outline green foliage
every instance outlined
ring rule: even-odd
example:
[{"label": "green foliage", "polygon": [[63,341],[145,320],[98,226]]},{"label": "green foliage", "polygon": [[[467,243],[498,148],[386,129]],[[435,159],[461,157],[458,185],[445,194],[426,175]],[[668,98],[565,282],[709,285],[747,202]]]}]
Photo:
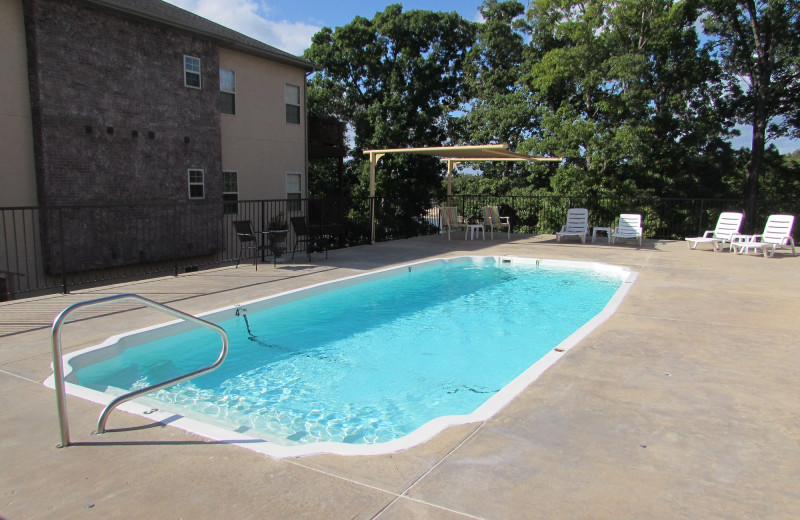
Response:
[{"label": "green foliage", "polygon": [[622,190],[673,196],[696,196],[699,187],[719,179],[722,172],[713,169],[714,163],[698,165],[689,160],[719,146],[718,136],[725,131],[725,117],[709,109],[722,93],[711,87],[719,71],[709,54],[701,48],[695,27],[699,11],[689,2],[638,0],[623,2],[537,0],[531,4],[528,15],[531,44],[528,58],[534,62],[526,79],[534,95],[542,124],[540,140],[531,143],[531,149],[565,156],[574,168],[571,182],[563,182],[564,172],[553,179],[553,191],[560,193],[592,187],[600,192]]},{"label": "green foliage", "polygon": [[309,161],[308,170],[308,176],[309,180],[308,189],[309,198],[322,198],[348,192],[347,185],[347,176],[342,179],[344,186],[340,186],[338,158],[323,158]]},{"label": "green foliage", "polygon": [[780,201],[797,201],[800,197],[800,149],[783,157],[774,146],[766,150],[763,173],[760,186],[761,199]]},{"label": "green foliage", "polygon": [[[759,92],[766,94],[764,133],[797,135],[800,118],[800,25],[797,2],[705,0],[533,0],[526,5],[516,0],[485,0],[479,8],[485,21],[469,23],[454,13],[404,10],[393,4],[370,20],[358,17],[344,27],[319,31],[305,57],[325,67],[309,81],[309,111],[346,121],[354,136],[351,160],[347,162],[343,192],[366,197],[368,176],[363,149],[504,142],[521,153],[566,157],[562,164],[473,163],[453,175],[454,192],[499,197],[537,197],[540,201],[536,207],[505,207],[521,230],[550,230],[559,226],[569,204],[578,201],[605,223],[621,211],[608,201],[643,200],[648,197],[738,198],[753,189],[753,171],[761,172],[763,197],[797,192],[797,164],[766,148],[759,158],[750,151],[734,151],[728,141],[737,122],[754,121]],[[431,198],[444,195],[444,167],[433,158],[388,155],[379,162],[376,192],[381,199],[380,214],[394,236],[405,236],[419,226],[419,216]],[[329,165],[317,168],[314,194],[334,189]],[[650,229],[665,228],[654,202],[623,210],[654,212],[645,225]],[[750,78],[750,88],[744,88],[740,77]],[[772,74],[764,84],[763,66]],[[759,80],[770,89],[756,89]]]},{"label": "green foliage", "polygon": [[524,138],[530,135],[536,125],[535,114],[528,100],[529,93],[520,82],[520,70],[524,63],[524,39],[516,29],[524,10],[524,5],[514,0],[502,2],[487,0],[479,8],[485,22],[478,24],[477,40],[470,52],[464,68],[468,99],[465,107],[466,115],[459,120],[455,130],[460,132],[459,139],[470,144],[506,143],[515,149]]},{"label": "green foliage", "polygon": [[751,126],[753,137],[744,185],[745,219],[743,228],[746,232],[753,230],[761,175],[765,166],[767,141],[770,137],[793,134],[800,135],[800,108],[800,70],[797,56],[800,52],[800,4],[794,0],[782,1],[756,0],[705,0],[704,29],[711,37],[707,47],[713,50],[726,74],[724,83],[737,121]]},{"label": "green foliage", "polygon": [[[363,151],[368,149],[439,146],[448,140],[451,113],[459,108],[465,87],[463,76],[463,63],[475,39],[475,25],[455,14],[419,10],[403,11],[401,5],[395,4],[376,14],[372,20],[357,16],[350,24],[334,29],[325,28],[315,35],[305,57],[325,68],[311,79],[309,86],[309,109],[316,113],[337,118],[347,123],[354,133],[353,164],[349,166],[354,173],[352,192],[364,194],[368,182]],[[387,156],[379,162],[376,194],[388,200],[402,202],[395,210],[401,212],[389,226],[402,236],[417,226],[418,218],[439,186],[443,170],[439,160],[412,156]]]},{"label": "green foliage", "polygon": [[474,40],[475,26],[455,14],[416,10],[403,12],[400,4],[395,4],[376,14],[372,21],[359,16],[349,24],[335,29],[325,28],[315,35],[305,57],[325,68],[311,79],[309,91],[309,106],[311,110],[333,116],[347,122],[355,130],[355,150],[412,146],[440,145],[447,140],[448,121],[451,112],[458,108],[464,87],[463,62]]}]

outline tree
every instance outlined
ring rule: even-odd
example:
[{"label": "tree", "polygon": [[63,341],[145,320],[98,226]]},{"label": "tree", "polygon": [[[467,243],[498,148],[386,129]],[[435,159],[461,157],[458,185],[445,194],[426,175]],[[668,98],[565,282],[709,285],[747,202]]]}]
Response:
[{"label": "tree", "polygon": [[716,162],[707,158],[726,148],[719,136],[724,130],[725,119],[717,109],[716,100],[722,93],[714,88],[718,69],[708,53],[702,49],[695,26],[699,13],[696,1],[638,0],[611,3],[600,0],[534,0],[528,11],[530,42],[527,58],[530,65],[526,80],[537,104],[542,126],[529,147],[536,152],[567,156],[568,164],[551,180],[555,192],[591,193],[601,196],[650,193],[665,196],[701,195],[704,188],[722,186],[722,175]]},{"label": "tree", "polygon": [[746,231],[753,231],[759,190],[759,181],[764,165],[766,146],[769,138],[790,134],[798,135],[800,92],[799,64],[797,56],[800,51],[800,4],[795,0],[706,0],[707,15],[704,25],[706,33],[712,37],[709,46],[713,47],[727,74],[726,85],[735,113],[736,121],[750,126],[752,130],[752,142],[744,186],[745,217],[744,226]]},{"label": "tree", "polygon": [[460,121],[461,139],[469,144],[500,142],[509,144],[513,150],[527,137],[536,126],[533,110],[528,100],[529,92],[520,81],[524,47],[523,37],[516,29],[519,18],[524,14],[525,6],[515,0],[504,1],[486,0],[479,8],[484,20],[477,25],[477,42],[472,48],[464,67],[466,81],[470,100]]},{"label": "tree", "polygon": [[309,98],[310,109],[340,118],[351,124],[355,133],[355,150],[370,148],[439,145],[448,140],[448,117],[461,103],[464,86],[462,69],[464,60],[474,40],[475,25],[465,21],[458,14],[416,10],[404,12],[399,4],[395,4],[376,14],[372,21],[358,16],[351,23],[333,30],[326,27],[315,35],[305,57],[325,68],[311,80]]},{"label": "tree", "polygon": [[[347,25],[335,29],[325,28],[315,35],[304,57],[325,68],[315,74],[309,84],[309,108],[322,115],[335,117],[348,124],[354,135],[354,147],[351,153],[357,164],[348,166],[360,180],[362,194],[366,178],[362,152],[366,149],[440,146],[448,142],[452,115],[462,104],[464,92],[463,64],[475,38],[475,24],[463,20],[458,14],[416,10],[404,12],[398,3],[376,14],[372,21],[359,16]],[[421,214],[430,197],[440,186],[440,176],[443,171],[439,161],[434,158],[406,156],[386,156],[381,162],[378,192],[385,200],[398,204],[397,234],[404,236],[415,232],[415,217]]]},{"label": "tree", "polygon": [[[477,25],[477,40],[470,52],[464,68],[469,101],[464,108],[464,115],[456,121],[455,133],[459,142],[469,144],[506,143],[513,150],[517,150],[539,127],[529,90],[522,80],[523,74],[525,41],[521,28],[524,23],[525,6],[516,0],[486,0],[479,8],[483,21]],[[500,184],[511,187],[525,181],[526,168],[518,163],[498,163],[486,162],[479,165],[484,177],[501,177],[509,181]]]}]

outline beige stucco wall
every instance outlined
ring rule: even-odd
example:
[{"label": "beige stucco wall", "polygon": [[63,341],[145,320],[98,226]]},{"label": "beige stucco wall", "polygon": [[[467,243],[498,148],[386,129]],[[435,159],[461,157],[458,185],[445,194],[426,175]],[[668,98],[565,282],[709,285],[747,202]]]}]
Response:
[{"label": "beige stucco wall", "polygon": [[32,206],[37,204],[36,183],[27,66],[27,55],[22,4],[22,0],[0,0],[0,207],[19,206]]},{"label": "beige stucco wall", "polygon": [[[301,69],[225,49],[220,49],[220,67],[236,71],[236,115],[221,115],[223,171],[238,171],[239,200],[268,199],[286,199],[286,173],[302,173],[302,188],[304,197],[306,192],[306,130],[304,88],[305,74]],[[287,83],[300,87],[301,121],[299,125],[286,123],[284,95],[284,87]]]}]

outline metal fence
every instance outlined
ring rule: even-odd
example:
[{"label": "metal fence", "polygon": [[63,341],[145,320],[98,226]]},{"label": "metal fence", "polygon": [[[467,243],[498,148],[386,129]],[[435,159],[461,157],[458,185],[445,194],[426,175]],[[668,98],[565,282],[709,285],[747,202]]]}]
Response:
[{"label": "metal fence", "polygon": [[[627,199],[580,197],[536,197],[455,195],[446,200],[435,200],[426,204],[412,201],[394,202],[383,199],[353,198],[270,200],[228,202],[198,202],[50,207],[0,208],[0,300],[52,292],[67,292],[73,288],[167,274],[177,275],[206,267],[230,264],[237,260],[241,244],[232,226],[235,220],[250,220],[257,235],[268,229],[287,229],[286,248],[291,252],[298,240],[290,225],[290,217],[303,216],[311,226],[320,225],[331,231],[329,247],[336,248],[411,237],[438,232],[439,206],[454,205],[465,219],[481,221],[483,205],[499,206],[501,215],[510,216],[514,233],[550,234],[560,229],[569,207],[589,208],[591,226],[612,226],[619,213],[642,213],[646,237],[678,239],[698,235],[713,227],[720,212],[742,210],[741,200],[639,198]],[[762,226],[769,214],[780,213],[797,214],[800,205],[795,202],[764,202],[759,204],[756,225]]]}]

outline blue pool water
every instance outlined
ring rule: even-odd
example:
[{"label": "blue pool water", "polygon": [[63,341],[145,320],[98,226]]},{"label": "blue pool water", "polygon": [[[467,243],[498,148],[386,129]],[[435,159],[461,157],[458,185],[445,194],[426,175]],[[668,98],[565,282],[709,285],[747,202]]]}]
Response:
[{"label": "blue pool water", "polygon": [[[402,437],[439,416],[469,414],[604,308],[622,283],[620,277],[590,271],[531,265],[504,265],[491,258],[410,268],[402,273],[325,292],[255,312],[228,313],[229,318],[218,322],[230,336],[229,356],[220,368],[214,372],[151,394],[161,408],[190,417],[200,417],[239,432],[286,445],[327,441],[358,444],[385,442]],[[115,357],[77,369],[72,377],[81,385],[98,390],[133,389],[170,378],[214,362],[220,350],[219,336],[202,329],[128,347]]]}]

